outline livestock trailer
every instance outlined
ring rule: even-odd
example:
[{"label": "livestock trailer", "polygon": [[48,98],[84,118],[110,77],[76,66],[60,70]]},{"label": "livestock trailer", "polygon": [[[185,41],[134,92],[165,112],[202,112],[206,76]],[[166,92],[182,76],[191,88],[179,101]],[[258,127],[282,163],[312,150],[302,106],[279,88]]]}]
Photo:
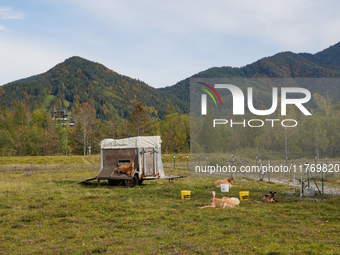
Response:
[{"label": "livestock trailer", "polygon": [[[133,188],[137,184],[141,183],[145,180],[152,180],[165,177],[164,172],[161,155],[161,140],[160,136],[138,136],[122,139],[104,139],[99,143],[101,155],[101,160],[100,171],[96,177],[99,183],[102,180],[107,180],[110,185],[118,185],[122,183]],[[132,176],[122,173],[118,174],[118,168],[122,165],[129,165],[134,161],[134,168]]]}]

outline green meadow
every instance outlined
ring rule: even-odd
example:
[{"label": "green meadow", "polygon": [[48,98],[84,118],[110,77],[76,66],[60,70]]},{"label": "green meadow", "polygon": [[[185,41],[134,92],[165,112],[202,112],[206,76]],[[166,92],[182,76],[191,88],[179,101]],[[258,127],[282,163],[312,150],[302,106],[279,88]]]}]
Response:
[{"label": "green meadow", "polygon": [[[131,188],[112,188],[103,180],[99,188],[95,180],[86,185],[76,183],[96,176],[99,170],[100,156],[57,156],[55,157],[0,157],[0,254],[231,254],[340,254],[340,202],[339,195],[329,195],[300,198],[298,188],[293,194],[293,188],[287,185],[249,179],[236,179],[233,184],[241,186],[230,189],[229,193],[221,193],[220,189],[214,187],[215,178],[183,178],[171,182],[164,180],[144,181],[142,185]],[[224,195],[238,197],[240,191],[247,190],[250,194],[250,199],[231,209],[198,208],[209,203],[210,193],[215,190],[218,198]],[[165,173],[189,175],[186,154],[176,156],[175,169],[173,162],[173,155],[163,155]],[[272,204],[261,202],[261,197],[271,190],[277,191],[276,199],[280,202]],[[181,190],[191,190],[191,200],[181,200]],[[339,188],[339,181],[334,179],[328,184]]]}]

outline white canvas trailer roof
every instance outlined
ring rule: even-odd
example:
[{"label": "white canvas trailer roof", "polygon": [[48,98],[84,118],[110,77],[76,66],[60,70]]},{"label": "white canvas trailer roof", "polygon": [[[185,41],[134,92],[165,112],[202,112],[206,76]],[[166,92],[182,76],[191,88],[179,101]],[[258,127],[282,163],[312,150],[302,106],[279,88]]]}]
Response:
[{"label": "white canvas trailer roof", "polygon": [[101,149],[114,149],[133,148],[147,148],[152,147],[157,148],[161,148],[161,141],[162,143],[160,136],[136,136],[138,137],[133,137],[121,139],[106,139],[102,140],[99,144]]}]

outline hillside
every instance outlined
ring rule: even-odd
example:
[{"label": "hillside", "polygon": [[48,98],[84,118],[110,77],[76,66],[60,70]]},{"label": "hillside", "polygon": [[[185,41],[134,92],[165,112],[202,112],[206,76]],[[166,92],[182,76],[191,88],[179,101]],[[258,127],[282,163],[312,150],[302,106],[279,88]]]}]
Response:
[{"label": "hillside", "polygon": [[72,57],[57,65],[45,73],[23,79],[4,85],[0,94],[4,93],[0,99],[0,103],[5,102],[9,107],[14,100],[28,102],[32,110],[39,109],[50,111],[54,108],[63,107],[72,112],[75,103],[89,102],[95,107],[98,119],[106,119],[105,112],[115,110],[121,117],[125,118],[129,116],[136,102],[140,102],[144,105],[156,110],[160,118],[164,117],[170,104],[174,106],[175,110],[180,113],[189,113],[189,94],[190,78],[250,78],[254,77],[273,78],[313,78],[330,77],[335,78],[340,77],[340,42],[315,54],[304,53],[282,52],[270,57],[263,58],[253,63],[240,68],[225,67],[214,67],[196,74],[179,82],[175,85],[159,89],[151,87],[143,82],[117,73],[100,64],[78,57]]},{"label": "hillside", "polygon": [[51,111],[55,106],[56,108],[63,107],[71,111],[75,103],[89,102],[95,107],[98,118],[105,119],[105,111],[115,109],[120,116],[125,118],[129,116],[135,103],[140,102],[144,105],[150,107],[154,107],[158,112],[158,116],[162,118],[165,114],[170,102],[175,108],[180,113],[188,112],[188,104],[184,102],[172,95],[166,95],[168,93],[151,87],[143,82],[117,73],[100,64],[78,57],[72,57],[57,65],[45,73],[17,81],[3,86],[4,93],[1,100],[10,106],[13,101],[25,101],[30,104],[31,110],[40,109]]},{"label": "hillside", "polygon": [[214,67],[196,74],[171,86],[163,88],[160,90],[176,96],[182,100],[189,102],[189,94],[190,78],[251,78],[255,77],[268,78],[336,78],[340,77],[340,43],[338,43],[316,54],[302,53],[298,54],[291,52],[282,52],[270,57],[263,58],[253,63],[240,68],[222,67]]}]

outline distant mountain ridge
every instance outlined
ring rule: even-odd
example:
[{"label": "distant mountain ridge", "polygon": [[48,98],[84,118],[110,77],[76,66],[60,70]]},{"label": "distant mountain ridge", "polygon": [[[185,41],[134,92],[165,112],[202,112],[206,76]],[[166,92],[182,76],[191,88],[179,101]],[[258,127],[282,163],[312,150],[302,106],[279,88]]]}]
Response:
[{"label": "distant mountain ridge", "polygon": [[303,53],[284,52],[276,54],[273,56],[263,58],[253,63],[240,68],[224,67],[214,67],[198,73],[177,83],[177,84],[160,89],[163,91],[176,96],[181,99],[189,103],[190,97],[190,93],[189,89],[190,83],[190,78],[327,78],[340,78],[340,42],[322,51],[315,54]]},{"label": "distant mountain ridge", "polygon": [[198,73],[171,86],[158,89],[152,87],[141,81],[117,73],[98,63],[93,62],[80,57],[72,57],[57,65],[44,73],[9,83],[1,87],[0,100],[10,106],[13,101],[26,101],[30,106],[32,111],[36,109],[43,109],[49,111],[54,108],[62,107],[71,111],[76,103],[88,102],[95,107],[98,118],[106,119],[106,111],[116,111],[123,119],[129,116],[135,103],[140,102],[144,105],[157,111],[159,117],[163,118],[171,104],[180,114],[189,112],[190,90],[189,92],[190,78],[319,78],[323,77],[340,78],[340,42],[328,48],[315,54],[305,53],[282,52],[269,57],[265,57],[255,62],[240,68],[225,67],[214,67]]}]

